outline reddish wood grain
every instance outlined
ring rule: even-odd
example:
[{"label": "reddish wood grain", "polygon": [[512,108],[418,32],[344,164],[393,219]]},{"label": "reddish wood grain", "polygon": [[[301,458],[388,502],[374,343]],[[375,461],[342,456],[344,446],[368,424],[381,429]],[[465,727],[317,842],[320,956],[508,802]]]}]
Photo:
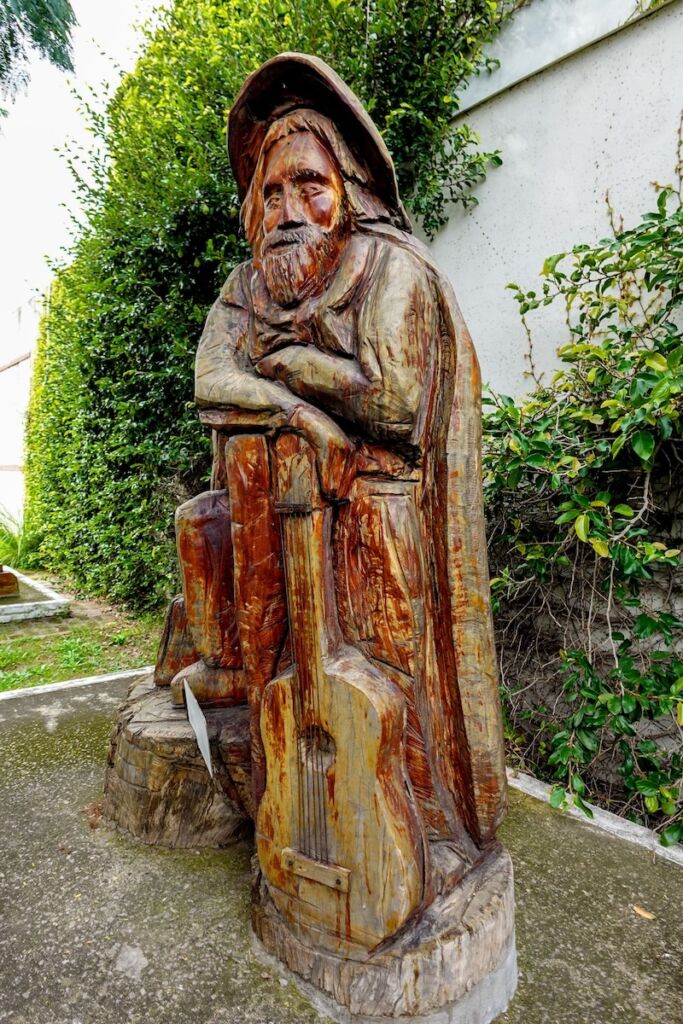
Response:
[{"label": "reddish wood grain", "polygon": [[[206,321],[197,356],[195,393],[202,420],[213,431],[212,491],[179,510],[178,538],[188,626],[199,661],[175,675],[174,687],[186,671],[206,699],[249,699],[253,789],[262,867],[280,913],[325,949],[352,957],[372,941],[384,941],[440,891],[456,886],[490,848],[506,806],[502,729],[489,599],[481,479],[480,378],[472,343],[448,283],[411,231],[399,199],[392,162],[374,125],[345,85],[321,62],[303,55],[281,55],[251,76],[232,108],[230,146],[253,258],[231,273]],[[296,850],[317,863],[334,859],[309,843],[326,819],[335,856],[352,872],[348,893],[325,891],[328,871],[308,868],[293,879],[281,851]],[[427,839],[441,852],[440,869],[431,869]],[[368,897],[355,904],[354,877]],[[291,512],[298,486],[301,509]]]},{"label": "reddish wood grain", "polygon": [[267,443],[265,437],[253,435],[239,435],[228,439],[225,452],[225,464],[230,487],[231,524],[236,622],[245,674],[248,700],[251,710],[250,725],[252,760],[252,775],[255,803],[259,802],[265,783],[265,768],[260,730],[260,714],[262,693],[266,685],[275,674],[282,651],[287,628],[287,619],[279,524],[274,508]]},{"label": "reddish wood grain", "polygon": [[177,596],[170,604],[166,615],[157,655],[154,676],[155,685],[164,687],[169,686],[177,673],[194,663],[199,657],[189,630],[183,596]]},{"label": "reddish wood grain", "polygon": [[[344,643],[338,620],[332,564],[332,507],[323,501],[317,487],[314,452],[300,437],[282,434],[275,446],[277,506],[282,517],[284,558],[293,665],[265,687],[260,728],[266,756],[266,787],[255,822],[259,861],[275,904],[295,929],[326,949],[358,957],[394,933],[421,907],[425,894],[427,843],[407,772],[405,748],[406,704],[400,689],[354,647]],[[318,871],[297,872],[287,852],[298,849]]]}]

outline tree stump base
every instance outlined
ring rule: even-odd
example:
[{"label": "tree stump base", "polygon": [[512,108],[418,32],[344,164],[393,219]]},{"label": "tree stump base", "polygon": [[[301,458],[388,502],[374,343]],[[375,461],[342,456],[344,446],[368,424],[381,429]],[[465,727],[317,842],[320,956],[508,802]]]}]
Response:
[{"label": "tree stump base", "polygon": [[505,1010],[517,987],[512,864],[508,853],[497,843],[451,891],[439,895],[414,923],[387,946],[361,960],[346,959],[312,948],[295,935],[275,908],[260,873],[256,872],[252,905],[252,925],[265,950],[297,975],[296,982],[321,1002],[326,1013],[335,1020],[357,1024],[378,1024],[377,1017],[423,1024],[488,1024]]},{"label": "tree stump base", "polygon": [[155,686],[151,675],[132,685],[127,698],[120,710],[112,735],[105,779],[103,815],[107,821],[145,844],[181,848],[226,846],[237,840],[250,830],[249,811],[252,799],[249,771],[249,744],[248,709],[244,706],[205,711],[215,779],[208,774],[185,710],[172,707],[170,689]]}]

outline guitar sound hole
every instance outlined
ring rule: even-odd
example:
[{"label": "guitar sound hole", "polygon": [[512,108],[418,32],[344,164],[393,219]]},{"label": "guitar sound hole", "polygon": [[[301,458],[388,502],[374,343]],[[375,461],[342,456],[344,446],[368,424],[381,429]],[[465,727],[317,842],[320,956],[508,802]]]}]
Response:
[{"label": "guitar sound hole", "polygon": [[326,773],[333,763],[336,755],[336,745],[332,736],[319,726],[313,724],[302,731],[299,740],[299,748],[301,760],[309,770],[317,770]]}]

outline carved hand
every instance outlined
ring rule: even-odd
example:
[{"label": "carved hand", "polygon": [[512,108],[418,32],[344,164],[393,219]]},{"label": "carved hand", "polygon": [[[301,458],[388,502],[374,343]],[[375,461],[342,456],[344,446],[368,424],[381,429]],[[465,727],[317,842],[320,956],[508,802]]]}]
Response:
[{"label": "carved hand", "polygon": [[[259,376],[270,378],[282,383],[294,394],[350,421],[359,423],[367,428],[374,414],[371,401],[372,387],[356,359],[321,351],[312,345],[290,345],[261,359],[255,367]],[[381,379],[377,391],[378,395],[384,394]]]},{"label": "carved hand", "polygon": [[330,500],[342,500],[347,494],[355,473],[355,446],[341,429],[332,419],[322,412],[309,406],[302,405],[293,410],[289,417],[289,425],[306,439],[315,451],[321,488],[324,495]]},{"label": "carved hand", "polygon": [[289,345],[262,358],[256,365],[256,371],[261,376],[281,381],[291,387],[292,379],[301,374],[302,361],[306,360],[309,351],[308,346],[298,345]]}]

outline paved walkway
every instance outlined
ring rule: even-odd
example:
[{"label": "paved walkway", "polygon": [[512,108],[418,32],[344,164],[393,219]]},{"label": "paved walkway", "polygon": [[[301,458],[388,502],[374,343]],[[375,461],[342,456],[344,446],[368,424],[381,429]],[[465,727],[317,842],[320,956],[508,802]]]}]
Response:
[{"label": "paved walkway", "polygon": [[[108,739],[114,712],[128,684],[120,682],[18,698],[0,703],[0,1022],[18,1024],[321,1024],[326,1021],[290,983],[285,984],[254,956],[248,925],[250,843],[217,852],[183,853],[142,848],[90,824],[85,809],[100,796]],[[683,869],[651,858],[648,853],[558,814],[529,797],[513,792],[511,813],[501,833],[515,860],[520,983],[517,997],[500,1024],[679,1024],[683,1019]],[[655,917],[640,916],[634,904]]]}]

